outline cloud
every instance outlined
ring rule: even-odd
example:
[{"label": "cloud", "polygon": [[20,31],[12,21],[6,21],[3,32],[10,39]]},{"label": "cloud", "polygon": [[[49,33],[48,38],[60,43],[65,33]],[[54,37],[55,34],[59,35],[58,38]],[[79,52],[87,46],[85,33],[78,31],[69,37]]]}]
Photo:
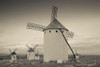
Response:
[{"label": "cloud", "polygon": [[100,52],[100,36],[89,36],[83,35],[85,36],[81,35],[76,35],[74,38],[69,40],[69,43],[73,49],[74,50],[79,50],[77,51],[81,54],[97,54],[97,56]]},{"label": "cloud", "polygon": [[100,42],[100,36],[92,36],[80,35],[76,34],[76,36],[72,39],[69,40],[70,45],[71,44],[77,45],[81,46],[79,45],[85,45],[83,46],[87,45],[91,45],[90,46],[97,44],[99,44]]}]

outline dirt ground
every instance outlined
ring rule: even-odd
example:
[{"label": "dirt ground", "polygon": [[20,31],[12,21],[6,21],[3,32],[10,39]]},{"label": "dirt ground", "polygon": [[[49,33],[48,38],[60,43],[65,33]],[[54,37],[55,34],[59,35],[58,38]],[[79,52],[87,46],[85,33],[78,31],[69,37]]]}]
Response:
[{"label": "dirt ground", "polygon": [[59,64],[55,62],[48,63],[44,63],[40,61],[29,61],[25,59],[20,59],[13,63],[8,60],[9,59],[0,60],[0,67],[100,67],[100,56],[94,55],[96,56],[91,56],[87,55],[89,56],[84,56],[80,58],[80,62],[70,62]]}]

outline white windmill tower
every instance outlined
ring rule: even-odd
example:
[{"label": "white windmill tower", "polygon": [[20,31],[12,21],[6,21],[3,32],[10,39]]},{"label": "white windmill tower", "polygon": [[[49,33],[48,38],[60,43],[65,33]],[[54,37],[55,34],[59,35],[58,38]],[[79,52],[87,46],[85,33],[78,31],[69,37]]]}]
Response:
[{"label": "white windmill tower", "polygon": [[27,55],[27,59],[30,60],[34,60],[35,58],[35,50],[38,45],[35,45],[33,48],[27,45],[26,45],[28,48],[29,49]]},{"label": "white windmill tower", "polygon": [[40,59],[39,54],[39,50],[37,50],[35,54],[35,60],[39,60]]},{"label": "white windmill tower", "polygon": [[9,61],[13,62],[17,60],[16,51],[18,49],[14,49],[14,51],[10,51],[12,50],[10,48],[9,50],[11,54],[11,60]]},{"label": "white windmill tower", "polygon": [[73,60],[76,60],[76,57],[74,52],[69,44],[67,40],[68,40],[68,37],[73,37],[73,33],[71,32],[65,27],[57,20],[57,14],[58,8],[54,6],[52,7],[51,22],[47,27],[45,26],[44,26],[32,23],[27,23],[27,27],[28,29],[32,29],[39,30],[44,32],[44,62],[55,61],[56,61],[60,60],[64,62],[68,61],[68,47],[69,47],[73,54]]},{"label": "white windmill tower", "polygon": [[77,49],[75,53],[76,57],[76,61],[79,62],[80,62],[79,59],[80,59],[80,55],[77,53]]}]

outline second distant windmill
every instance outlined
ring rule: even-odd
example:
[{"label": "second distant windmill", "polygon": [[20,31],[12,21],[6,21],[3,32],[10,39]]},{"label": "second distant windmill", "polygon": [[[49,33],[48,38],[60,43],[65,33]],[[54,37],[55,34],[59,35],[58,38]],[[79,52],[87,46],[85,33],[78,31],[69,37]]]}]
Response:
[{"label": "second distant windmill", "polygon": [[35,60],[35,51],[38,46],[38,44],[33,47],[30,47],[30,46],[26,44],[26,45],[28,48],[27,56],[27,60]]}]

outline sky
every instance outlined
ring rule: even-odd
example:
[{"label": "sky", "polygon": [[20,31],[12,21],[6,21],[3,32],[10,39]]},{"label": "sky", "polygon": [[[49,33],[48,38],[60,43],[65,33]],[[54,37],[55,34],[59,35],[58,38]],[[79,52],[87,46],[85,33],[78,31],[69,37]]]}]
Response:
[{"label": "sky", "polygon": [[[8,54],[10,53],[8,49],[11,48],[12,50],[15,48],[17,48],[17,53],[20,54],[24,54],[26,53],[28,49],[27,50],[26,44],[27,44],[33,47],[34,45],[39,44],[41,45],[37,48],[39,48],[41,53],[43,53],[43,49],[44,39],[43,32],[29,29],[26,29],[27,22],[35,23],[38,24],[46,26],[49,24],[50,24],[51,17],[52,5],[56,5],[58,7],[58,11],[57,18],[66,28],[73,32],[74,32],[74,37],[69,39],[69,42],[74,51],[78,50],[77,51],[78,53],[83,54],[96,55],[100,55],[100,30],[99,32],[100,26],[100,1],[98,0],[0,0],[0,54],[4,53]],[[69,51],[70,53],[70,50]]]}]

